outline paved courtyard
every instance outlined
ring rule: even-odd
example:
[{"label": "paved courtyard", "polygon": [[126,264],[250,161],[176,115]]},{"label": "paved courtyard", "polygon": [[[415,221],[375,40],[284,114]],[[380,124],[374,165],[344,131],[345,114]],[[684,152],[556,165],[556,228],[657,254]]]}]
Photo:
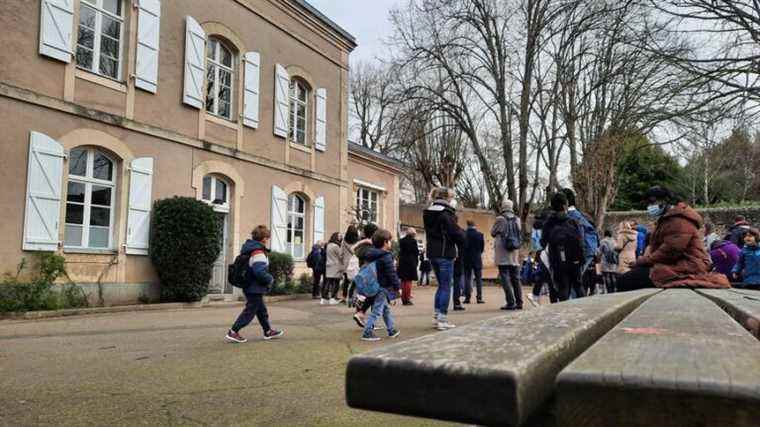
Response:
[{"label": "paved courtyard", "polygon": [[[287,329],[286,337],[279,341],[261,341],[258,323],[242,331],[252,341],[241,345],[224,344],[222,337],[241,308],[235,307],[98,315],[36,321],[0,321],[0,425],[257,425],[308,426],[388,425],[399,426],[446,425],[426,420],[349,409],[345,404],[344,391],[345,365],[350,356],[380,346],[435,332],[431,328],[433,288],[416,289],[416,306],[393,306],[402,335],[396,340],[385,339],[378,344],[359,341],[360,331],[344,306],[320,306],[311,300],[296,300],[274,303],[269,306],[273,327]],[[486,287],[486,305],[467,305],[467,311],[452,313],[449,318],[458,325],[505,314],[497,309],[503,302],[503,292],[495,287]]]}]

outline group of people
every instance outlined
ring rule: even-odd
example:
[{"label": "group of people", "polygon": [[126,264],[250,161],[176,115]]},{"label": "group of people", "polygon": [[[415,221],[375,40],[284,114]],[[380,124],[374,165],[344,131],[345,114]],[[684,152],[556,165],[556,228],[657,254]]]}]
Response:
[{"label": "group of people", "polygon": [[[506,200],[490,231],[494,241],[494,258],[505,300],[502,310],[519,310],[523,308],[522,285],[533,285],[529,298],[535,302],[546,287],[552,303],[594,294],[598,284],[601,292],[618,292],[650,287],[693,287],[726,288],[731,286],[729,279],[739,286],[760,286],[760,232],[739,216],[724,238],[720,238],[695,210],[662,187],[653,187],[646,194],[649,215],[655,224],[651,232],[642,224],[625,221],[618,225],[616,236],[608,229],[600,240],[592,219],[575,207],[575,194],[568,188],[551,195],[550,210],[536,215],[530,237],[530,254],[521,264],[520,251],[524,246],[520,220],[515,213],[513,202]],[[464,311],[463,305],[471,302],[473,283],[476,291],[476,303],[484,303],[482,287],[482,257],[485,247],[483,235],[472,221],[468,221],[466,231],[459,226],[453,190],[441,187],[431,193],[432,202],[423,212],[427,247],[420,252],[414,229],[408,229],[405,237],[399,240],[398,263],[392,251],[392,234],[372,224],[363,225],[361,239],[357,227],[349,226],[344,235],[333,233],[326,245],[316,244],[307,258],[307,265],[313,270],[313,297],[325,305],[335,305],[343,301],[354,307],[353,320],[363,329],[362,340],[377,341],[375,323],[382,316],[389,337],[398,337],[391,306],[400,295],[403,305],[412,305],[411,283],[421,278],[429,284],[430,270],[435,274],[438,285],[434,299],[433,327],[440,331],[456,327],[448,318],[449,307]],[[271,285],[272,278],[268,271],[267,245],[270,233],[266,226],[258,226],[242,248],[241,255],[250,256],[250,285],[244,288],[247,305],[225,337],[230,342],[245,342],[238,332],[257,317],[264,331],[264,339],[278,338],[285,333],[270,327],[263,297]]]}]

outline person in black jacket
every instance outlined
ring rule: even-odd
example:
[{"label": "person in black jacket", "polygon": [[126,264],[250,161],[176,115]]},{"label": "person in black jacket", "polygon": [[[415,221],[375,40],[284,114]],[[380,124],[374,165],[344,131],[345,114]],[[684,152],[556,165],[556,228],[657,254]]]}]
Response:
[{"label": "person in black jacket", "polygon": [[420,275],[419,286],[430,286],[430,273],[432,270],[432,266],[424,251],[421,251],[420,256]]},{"label": "person in black jacket", "polygon": [[411,227],[406,230],[406,236],[399,241],[399,251],[398,274],[401,280],[402,300],[403,305],[413,305],[412,300],[412,282],[418,280],[417,268],[419,257],[419,249],[416,237],[416,230]]},{"label": "person in black jacket", "polygon": [[374,298],[371,312],[366,321],[363,334],[361,339],[365,341],[378,341],[379,337],[374,334],[374,325],[379,315],[383,317],[389,338],[397,338],[400,333],[394,326],[394,321],[390,306],[390,302],[396,299],[400,286],[400,282],[394,264],[394,259],[391,251],[391,234],[388,230],[378,229],[372,237],[372,247],[366,253],[366,261],[370,263],[374,262],[377,275],[377,280],[380,286],[380,291]]},{"label": "person in black jacket", "polygon": [[439,330],[446,330],[456,326],[449,323],[447,318],[448,308],[451,298],[451,289],[454,261],[457,256],[457,246],[464,246],[464,233],[457,223],[454,195],[453,190],[443,187],[435,189],[431,194],[433,201],[431,205],[423,211],[423,219],[427,241],[426,251],[431,263],[438,282],[438,288],[435,296],[434,305],[435,309],[434,320],[435,327]]},{"label": "person in black jacket", "polygon": [[324,242],[320,241],[313,245],[312,249],[307,258],[307,265],[312,271],[312,276],[313,280],[312,287],[312,299],[319,299],[320,297],[321,288],[320,283],[325,271],[325,266],[323,256],[323,248]]},{"label": "person in black jacket", "polygon": [[463,259],[464,263],[465,285],[465,298],[464,303],[468,305],[471,301],[472,287],[473,278],[475,280],[477,304],[484,304],[482,292],[482,255],[484,251],[484,234],[478,231],[474,222],[470,220],[467,223],[468,227],[466,233],[465,253]]},{"label": "person in black jacket", "polygon": [[567,215],[568,202],[567,197],[561,192],[557,192],[551,200],[552,213],[545,222],[541,235],[541,245],[547,253],[550,266],[552,285],[557,294],[559,301],[569,300],[571,291],[574,290],[578,297],[585,296],[581,280],[582,268],[584,260],[583,247],[583,240],[579,231],[579,224]]}]

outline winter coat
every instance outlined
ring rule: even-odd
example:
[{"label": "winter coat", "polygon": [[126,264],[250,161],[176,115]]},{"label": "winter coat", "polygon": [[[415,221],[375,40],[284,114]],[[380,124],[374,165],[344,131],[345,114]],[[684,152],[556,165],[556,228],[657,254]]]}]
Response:
[{"label": "winter coat", "polygon": [[616,244],[615,240],[611,237],[607,237],[602,240],[599,251],[600,255],[601,263],[601,271],[604,273],[614,273],[618,272],[619,264],[612,263],[608,263],[606,258],[604,254],[610,251],[613,252],[617,252],[615,248]]},{"label": "winter coat", "polygon": [[646,253],[638,259],[637,265],[651,267],[650,278],[656,286],[662,288],[685,287],[721,288],[729,288],[730,285],[725,275],[718,273],[710,273],[711,262],[703,245],[703,236],[700,230],[703,226],[703,219],[695,210],[684,203],[680,203],[670,208],[657,222],[655,229],[652,233]]},{"label": "winter coat", "polygon": [[526,257],[523,262],[520,272],[520,279],[525,285],[534,283],[538,280],[539,268],[539,263],[535,261],[528,257]]},{"label": "winter coat", "polygon": [[638,245],[638,232],[630,226],[630,224],[626,222],[622,222],[618,228],[615,248],[619,253],[619,260],[617,272],[621,274],[627,273],[630,269],[629,264],[636,262],[637,257],[636,253]]},{"label": "winter coat", "polygon": [[760,285],[760,247],[756,246],[751,246],[745,245],[733,270],[734,273],[740,273],[741,275],[742,282],[746,284]]},{"label": "winter coat", "polygon": [[719,235],[717,233],[713,232],[704,237],[704,245],[706,249],[706,250],[711,251],[712,245],[717,241],[721,240]]},{"label": "winter coat", "polygon": [[344,274],[347,270],[351,259],[354,255],[352,248],[352,245],[342,240],[341,247],[341,264],[342,262],[341,269]]},{"label": "winter coat", "polygon": [[581,235],[583,242],[584,254],[586,263],[590,263],[594,258],[598,249],[600,240],[594,224],[591,219],[580,211],[573,207],[568,209],[567,214],[569,218],[574,220],[581,226]]},{"label": "winter coat", "polygon": [[491,230],[491,235],[494,239],[494,263],[498,266],[520,266],[519,253],[519,248],[511,251],[506,250],[502,241],[507,230],[507,217],[511,220],[515,220],[519,231],[521,234],[520,222],[513,212],[509,211],[505,211],[496,218]]},{"label": "winter coat", "polygon": [[399,240],[399,255],[398,272],[399,278],[403,281],[414,281],[418,280],[418,275],[417,270],[419,255],[419,249],[417,241],[413,236],[408,235]]},{"label": "winter coat", "polygon": [[478,269],[482,269],[482,255],[484,251],[484,235],[473,227],[468,227],[465,233],[466,237],[463,261],[465,269],[469,268]]},{"label": "winter coat", "polygon": [[732,242],[740,248],[743,248],[744,244],[744,237],[750,229],[750,225],[745,221],[736,223],[728,229],[728,233],[725,239]]},{"label": "winter coat", "polygon": [[261,242],[249,239],[243,244],[240,254],[250,254],[249,267],[249,274],[250,280],[248,285],[243,291],[247,294],[264,294],[268,293],[274,280],[273,276],[269,272],[269,263],[267,255],[269,251]]},{"label": "winter coat", "polygon": [[581,235],[580,226],[576,221],[572,219],[564,212],[552,212],[545,222],[542,231],[542,235],[540,243],[543,248],[545,248],[541,253],[541,259],[549,269],[554,269],[558,268],[557,264],[560,262],[558,254],[552,254],[549,247],[550,243],[549,239],[552,235],[554,228],[567,222],[572,222],[572,225],[579,230],[579,246],[583,249],[583,244]]},{"label": "winter coat", "polygon": [[541,238],[542,232],[540,228],[539,229],[533,228],[531,234],[531,250],[535,252],[542,250],[541,242]]},{"label": "winter coat", "polygon": [[444,258],[454,260],[457,256],[457,245],[462,245],[464,242],[464,233],[457,223],[456,212],[446,201],[440,200],[435,200],[423,213],[423,220],[425,228],[427,243],[426,253],[429,258]]},{"label": "winter coat", "polygon": [[320,274],[324,273],[325,264],[323,261],[323,251],[320,245],[314,244],[311,251],[307,259],[307,264],[310,264],[312,270],[314,274]]},{"label": "winter coat", "polygon": [[341,279],[344,272],[343,253],[342,247],[340,245],[333,243],[328,243],[326,251],[326,270],[325,277],[331,279]]},{"label": "winter coat", "polygon": [[730,276],[739,259],[741,249],[732,242],[723,240],[718,240],[711,245],[710,254],[714,271]]},{"label": "winter coat", "polygon": [[428,273],[432,271],[432,265],[429,259],[424,256],[424,254],[420,254],[420,271],[424,273]]},{"label": "winter coat", "polygon": [[366,256],[366,261],[371,262],[375,261],[375,265],[377,273],[377,279],[380,286],[388,290],[397,291],[400,287],[400,282],[394,266],[393,254],[391,252],[372,247],[367,249]]}]

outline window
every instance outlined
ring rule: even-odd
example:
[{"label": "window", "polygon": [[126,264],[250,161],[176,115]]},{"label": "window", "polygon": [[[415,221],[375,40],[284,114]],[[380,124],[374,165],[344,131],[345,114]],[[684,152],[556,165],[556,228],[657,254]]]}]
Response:
[{"label": "window", "polygon": [[290,100],[289,115],[289,141],[303,145],[306,145],[307,122],[307,108],[309,96],[309,90],[303,82],[297,79],[293,79],[290,83],[289,96]]},{"label": "window", "polygon": [[112,243],[115,179],[115,163],[106,155],[94,148],[77,148],[70,151],[69,159],[69,173],[67,187],[66,212],[64,238],[66,248],[108,249],[112,248]]},{"label": "window", "polygon": [[226,47],[220,40],[212,37],[207,44],[207,76],[206,111],[214,115],[230,120],[232,119],[232,86],[234,79],[234,56],[231,50]]},{"label": "window", "polygon": [[305,256],[305,244],[304,240],[305,232],[305,200],[296,194],[291,194],[288,199],[288,213],[287,236],[287,251],[296,259],[303,259]]},{"label": "window", "polygon": [[214,207],[214,210],[221,212],[229,212],[229,187],[225,181],[213,175],[208,175],[203,178],[203,182],[202,195],[201,199]]},{"label": "window", "polygon": [[78,34],[76,52],[76,62],[78,67],[113,79],[120,79],[121,71],[121,57],[123,26],[123,9],[122,0],[81,0],[80,4]]},{"label": "window", "polygon": [[359,188],[357,191],[357,198],[356,200],[357,212],[362,222],[367,223],[373,223],[377,224],[378,220],[378,198],[379,200],[378,192],[364,188]]}]

